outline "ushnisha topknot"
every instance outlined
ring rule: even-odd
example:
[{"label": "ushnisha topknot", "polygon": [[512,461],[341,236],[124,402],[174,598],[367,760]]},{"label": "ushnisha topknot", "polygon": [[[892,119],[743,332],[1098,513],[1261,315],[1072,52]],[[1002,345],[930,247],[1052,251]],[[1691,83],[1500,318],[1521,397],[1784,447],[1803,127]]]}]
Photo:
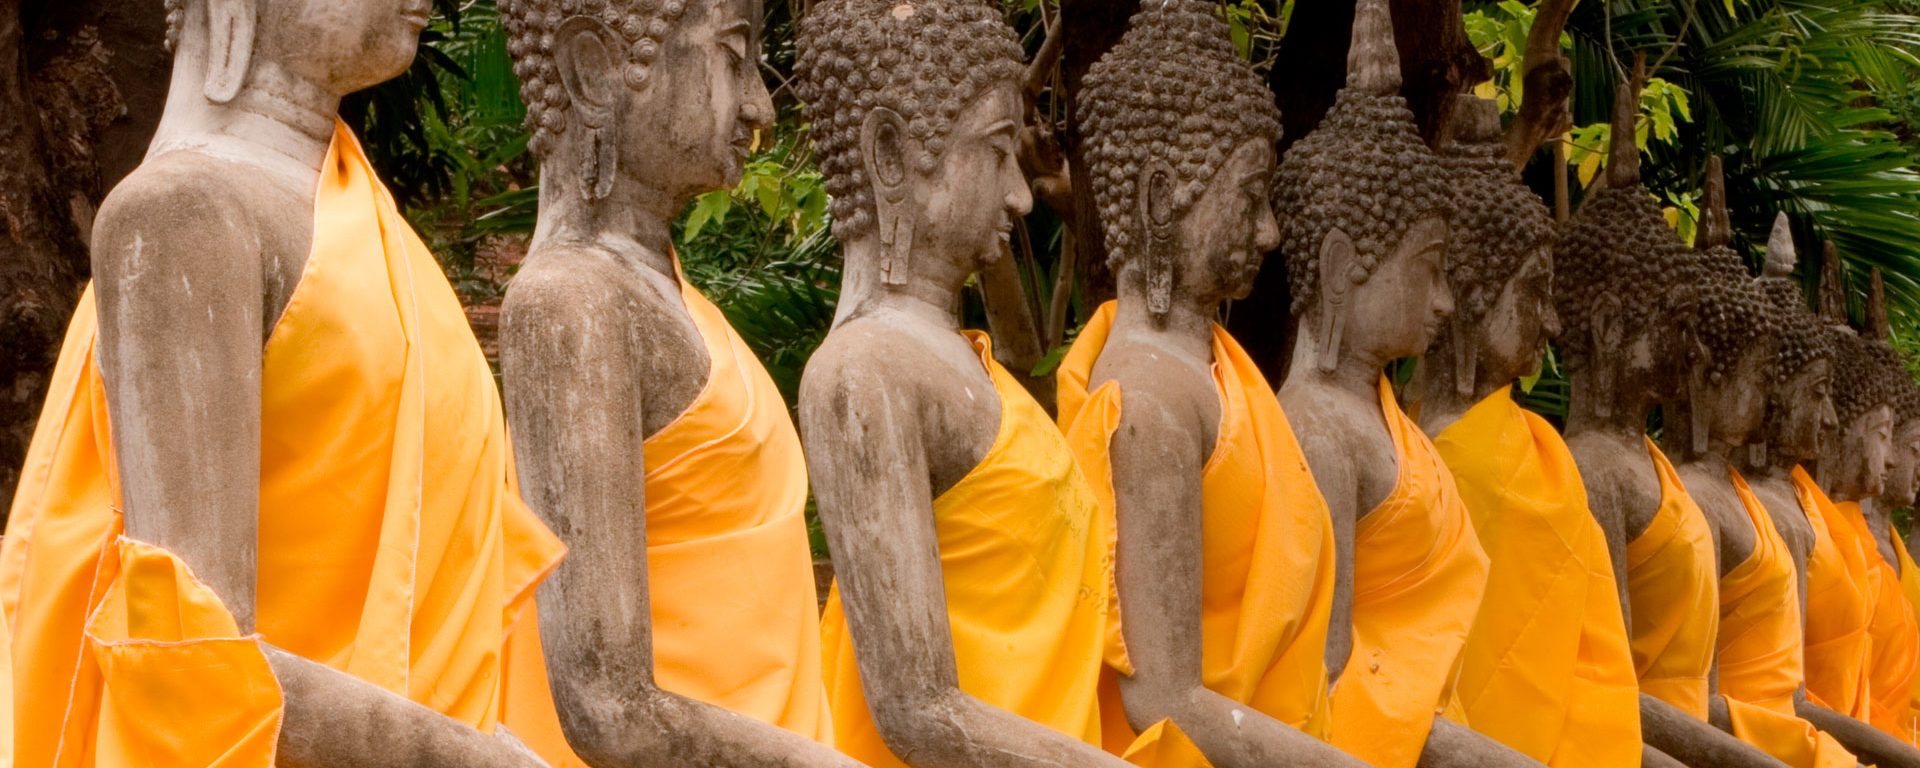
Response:
[{"label": "ushnisha topknot", "polygon": [[1456,323],[1466,326],[1475,324],[1490,311],[1507,282],[1522,268],[1525,259],[1543,245],[1551,245],[1555,235],[1553,219],[1540,197],[1526,187],[1505,155],[1507,148],[1501,136],[1498,107],[1492,100],[1468,97],[1456,102],[1454,124],[1460,127],[1455,139],[1441,147],[1440,158],[1448,176],[1453,198],[1450,242],[1446,264],[1448,280],[1456,298]]},{"label": "ushnisha topknot", "polygon": [[1669,301],[1675,286],[1689,286],[1699,263],[1671,231],[1651,194],[1638,183],[1637,152],[1633,141],[1638,96],[1634,84],[1622,83],[1615,99],[1608,186],[1589,194],[1573,217],[1561,227],[1555,249],[1554,297],[1564,329],[1559,344],[1563,361],[1571,368],[1584,367],[1592,353],[1592,319],[1604,299],[1618,301],[1619,318],[1630,336],[1674,319]]},{"label": "ushnisha topknot", "polygon": [[877,226],[871,189],[862,169],[860,143],[863,126],[872,110],[883,108],[897,113],[907,124],[907,134],[925,150],[913,162],[921,173],[933,171],[944,152],[951,126],[963,109],[995,83],[1017,82],[1023,73],[1022,52],[1015,34],[994,4],[983,0],[824,0],[803,19],[797,41],[795,89],[802,101],[831,202],[834,234],[844,242],[871,232]]},{"label": "ushnisha topknot", "polygon": [[1128,260],[1142,255],[1138,190],[1143,170],[1155,162],[1164,162],[1173,172],[1172,216],[1176,219],[1197,199],[1233,151],[1252,139],[1276,144],[1280,135],[1280,113],[1262,79],[1235,53],[1229,29],[1212,0],[1169,0],[1144,2],[1120,41],[1094,64],[1085,79],[1080,99],[1084,112],[1085,155],[1113,271],[1120,273]]},{"label": "ushnisha topknot", "polygon": [[529,145],[537,157],[544,157],[566,126],[564,115],[572,104],[559,75],[554,49],[560,28],[567,20],[578,17],[597,20],[616,32],[626,49],[616,52],[623,64],[620,75],[629,87],[640,87],[659,57],[666,40],[691,4],[701,0],[499,0],[498,6],[526,111],[526,124],[531,133]]},{"label": "ushnisha topknot", "polygon": [[1451,216],[1451,198],[1439,160],[1421,139],[1406,100],[1399,94],[1399,64],[1386,0],[1359,0],[1356,6],[1353,42],[1349,50],[1347,83],[1319,125],[1289,149],[1277,170],[1273,197],[1292,296],[1292,313],[1302,316],[1320,295],[1320,249],[1328,234],[1337,229],[1353,240],[1355,262],[1344,279],[1356,285],[1363,283],[1414,223],[1430,216]]},{"label": "ushnisha topknot", "polygon": [[1832,358],[1832,343],[1823,326],[1808,306],[1798,284],[1789,279],[1780,277],[1763,277],[1758,282],[1768,298],[1777,322],[1776,333],[1779,343],[1776,349],[1775,362],[1776,379],[1784,381],[1798,374],[1814,361]]},{"label": "ushnisha topknot", "polygon": [[1731,227],[1726,205],[1724,176],[1720,157],[1709,158],[1706,182],[1706,198],[1698,236],[1700,249],[1695,255],[1699,263],[1698,280],[1683,318],[1708,353],[1706,371],[1711,382],[1718,383],[1756,345],[1777,337],[1778,323],[1772,311],[1772,303],[1748,271],[1742,258],[1729,247]]}]

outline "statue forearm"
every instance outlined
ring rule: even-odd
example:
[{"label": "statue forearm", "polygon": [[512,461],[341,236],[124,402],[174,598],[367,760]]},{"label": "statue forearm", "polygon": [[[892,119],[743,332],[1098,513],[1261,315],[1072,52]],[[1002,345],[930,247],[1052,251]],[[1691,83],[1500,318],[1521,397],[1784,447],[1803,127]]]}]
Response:
[{"label": "statue forearm", "polygon": [[1640,697],[1643,741],[1686,765],[1732,768],[1780,768],[1783,764],[1764,753],[1703,721],[1693,717],[1665,702],[1643,693]]},{"label": "statue forearm", "polygon": [[1642,743],[1642,768],[1686,768],[1688,767],[1651,745]]},{"label": "statue forearm", "polygon": [[[649,686],[644,691],[627,696],[627,705],[580,707],[560,706],[563,729],[575,754],[593,768],[633,768],[662,765],[690,765],[735,768],[857,768],[862,764],[812,740],[731,711]],[[589,723],[583,709],[602,715],[613,712],[627,715]]]},{"label": "statue forearm", "polygon": [[1537,768],[1542,765],[1537,761],[1490,738],[1444,718],[1436,717],[1417,764],[1419,768]]},{"label": "statue forearm", "polygon": [[378,768],[386,766],[408,766],[412,768],[544,768],[545,763],[511,737],[486,734],[418,704],[316,662],[267,645],[266,656],[283,691],[285,714],[278,741],[278,764],[290,768]]},{"label": "statue forearm", "polygon": [[1149,694],[1124,679],[1120,688],[1130,718],[1136,729],[1170,718],[1216,768],[1232,768],[1286,765],[1298,768],[1358,768],[1365,764],[1320,740],[1260,712],[1201,686]]},{"label": "statue forearm", "polygon": [[1820,730],[1829,734],[1862,762],[1886,768],[1920,768],[1920,751],[1865,723],[1826,708],[1802,700],[1796,702],[1796,713]]},{"label": "statue forearm", "polygon": [[931,699],[911,702],[893,698],[871,702],[877,728],[890,749],[912,768],[1125,768],[1128,764],[1094,746],[981,701],[954,687]]}]

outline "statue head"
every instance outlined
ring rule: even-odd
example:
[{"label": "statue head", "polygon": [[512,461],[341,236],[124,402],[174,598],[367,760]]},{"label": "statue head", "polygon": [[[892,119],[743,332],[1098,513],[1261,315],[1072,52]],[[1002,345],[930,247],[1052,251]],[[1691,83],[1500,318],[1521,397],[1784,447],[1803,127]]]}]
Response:
[{"label": "statue head", "polygon": [[1889,507],[1895,508],[1915,505],[1916,494],[1920,494],[1920,385],[1916,385],[1896,355],[1892,355],[1886,362],[1891,383],[1896,392],[1893,404],[1894,428],[1886,481],[1880,497]]},{"label": "statue head", "polygon": [[[1838,425],[1832,398],[1832,339],[1811,311],[1798,284],[1782,275],[1759,280],[1776,317],[1779,343],[1774,358],[1769,414],[1768,445],[1771,459],[1783,467],[1820,458],[1823,434]],[[1782,244],[1777,239],[1769,244],[1768,263],[1781,259],[1776,249],[1793,247],[1790,236]]]},{"label": "statue head", "polygon": [[[1613,416],[1617,402],[1643,403],[1677,398],[1689,349],[1681,334],[1672,332],[1681,318],[1674,308],[1690,304],[1696,260],[1670,230],[1652,196],[1639,182],[1637,150],[1633,142],[1637,97],[1633,84],[1624,82],[1616,96],[1607,186],[1589,193],[1574,216],[1562,226],[1554,250],[1553,294],[1564,329],[1559,342],[1560,362],[1571,374],[1586,376],[1585,388],[1598,416]],[[1639,419],[1644,414],[1622,413],[1622,418]]]},{"label": "statue head", "polygon": [[1525,186],[1505,154],[1497,106],[1490,100],[1466,97],[1455,104],[1455,139],[1441,148],[1441,159],[1448,172],[1453,198],[1452,237],[1447,256],[1447,280],[1454,294],[1455,313],[1434,349],[1452,356],[1456,392],[1464,398],[1475,397],[1477,380],[1500,386],[1535,369],[1549,341],[1561,331],[1552,298],[1554,222],[1541,199]]},{"label": "statue head", "polygon": [[696,194],[737,184],[756,132],[771,127],[772,102],[758,71],[760,0],[500,0],[499,5],[527,113],[531,150],[546,161],[577,165],[555,169],[555,174],[580,179],[589,198],[608,197],[621,168],[640,178],[675,210]]},{"label": "statue head", "polygon": [[1302,344],[1311,341],[1313,366],[1323,371],[1334,371],[1343,355],[1360,350],[1381,361],[1425,352],[1454,308],[1444,269],[1452,201],[1438,158],[1422,141],[1406,101],[1399,93],[1400,71],[1386,0],[1358,0],[1349,54],[1347,83],[1319,125],[1289,149],[1276,172],[1275,201],[1295,316],[1302,318]]},{"label": "statue head", "polygon": [[1263,81],[1235,54],[1228,27],[1210,0],[1173,0],[1144,4],[1122,39],[1091,68],[1082,91],[1086,165],[1100,214],[1111,267],[1126,289],[1140,291],[1152,316],[1163,318],[1173,302],[1211,304],[1247,295],[1265,253],[1278,245],[1278,231],[1269,200],[1280,124],[1278,110]]},{"label": "statue head", "polygon": [[1731,228],[1725,200],[1724,179],[1719,157],[1709,159],[1694,273],[1696,284],[1687,304],[1679,306],[1679,332],[1692,340],[1685,384],[1685,408],[1692,416],[1689,426],[1695,454],[1706,450],[1708,437],[1715,434],[1731,445],[1743,445],[1750,436],[1757,435],[1764,421],[1771,376],[1776,369],[1777,323],[1764,290],[1748,272],[1743,259],[1729,247]]},{"label": "statue head", "polygon": [[[315,88],[334,98],[383,82],[404,72],[414,59],[420,34],[431,14],[430,0],[165,0],[168,44],[182,59],[202,68],[199,92],[212,104],[227,104],[253,88]],[[277,70],[271,85],[264,85],[265,68]]]},{"label": "statue head", "polygon": [[[987,0],[822,0],[801,23],[795,79],[829,194],[835,236],[848,245],[875,238],[882,256],[877,277],[882,285],[907,284],[915,254],[932,254],[976,268],[999,257],[1011,228],[1031,207],[1031,194],[1016,160],[1017,132],[1023,120],[1021,48],[996,6]],[[858,279],[849,264],[849,280]]]},{"label": "statue head", "polygon": [[1897,394],[1881,353],[1874,348],[1878,343],[1864,338],[1843,327],[1833,326],[1827,330],[1835,350],[1834,403],[1837,420],[1836,433],[1826,443],[1823,466],[1832,494],[1844,500],[1854,500],[1875,496],[1883,492],[1893,448],[1894,406]]}]

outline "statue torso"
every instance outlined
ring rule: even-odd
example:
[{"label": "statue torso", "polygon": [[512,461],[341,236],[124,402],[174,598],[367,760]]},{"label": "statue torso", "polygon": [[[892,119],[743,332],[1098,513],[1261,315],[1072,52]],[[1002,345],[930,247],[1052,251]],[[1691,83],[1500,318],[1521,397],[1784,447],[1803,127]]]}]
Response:
[{"label": "statue torso", "polygon": [[1603,528],[1622,530],[1624,541],[1631,542],[1647,530],[1658,512],[1661,502],[1660,478],[1644,443],[1640,438],[1626,440],[1614,435],[1593,431],[1578,431],[1567,435],[1567,443],[1576,460],[1589,495],[1590,507]]},{"label": "statue torso", "polygon": [[1702,459],[1679,465],[1677,469],[1689,493],[1702,510],[1713,534],[1718,554],[1718,572],[1723,576],[1746,561],[1754,551],[1758,535],[1726,473],[1726,468],[1717,461]]}]

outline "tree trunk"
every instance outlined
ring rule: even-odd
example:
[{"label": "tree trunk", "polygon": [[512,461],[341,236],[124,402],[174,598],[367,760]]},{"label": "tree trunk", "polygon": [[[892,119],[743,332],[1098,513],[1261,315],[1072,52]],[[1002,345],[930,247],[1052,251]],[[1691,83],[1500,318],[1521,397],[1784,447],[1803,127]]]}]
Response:
[{"label": "tree trunk", "polygon": [[1073,213],[1068,218],[1082,297],[1080,322],[1098,306],[1116,296],[1114,277],[1108,266],[1104,235],[1090,181],[1093,177],[1085,171],[1084,144],[1081,139],[1081,107],[1078,100],[1082,80],[1098,58],[1119,41],[1131,16],[1139,6],[1139,0],[1062,0],[1061,23],[1065,25],[1061,72],[1062,85],[1068,97],[1068,129],[1061,138],[1068,156],[1069,176],[1073,181]]},{"label": "tree trunk", "polygon": [[139,163],[158,117],[167,86],[168,59],[163,48],[164,11],[161,3],[96,0],[56,3],[9,1],[0,3],[0,525],[19,481],[19,474],[69,316],[90,271],[87,244],[94,211],[109,186]]}]

